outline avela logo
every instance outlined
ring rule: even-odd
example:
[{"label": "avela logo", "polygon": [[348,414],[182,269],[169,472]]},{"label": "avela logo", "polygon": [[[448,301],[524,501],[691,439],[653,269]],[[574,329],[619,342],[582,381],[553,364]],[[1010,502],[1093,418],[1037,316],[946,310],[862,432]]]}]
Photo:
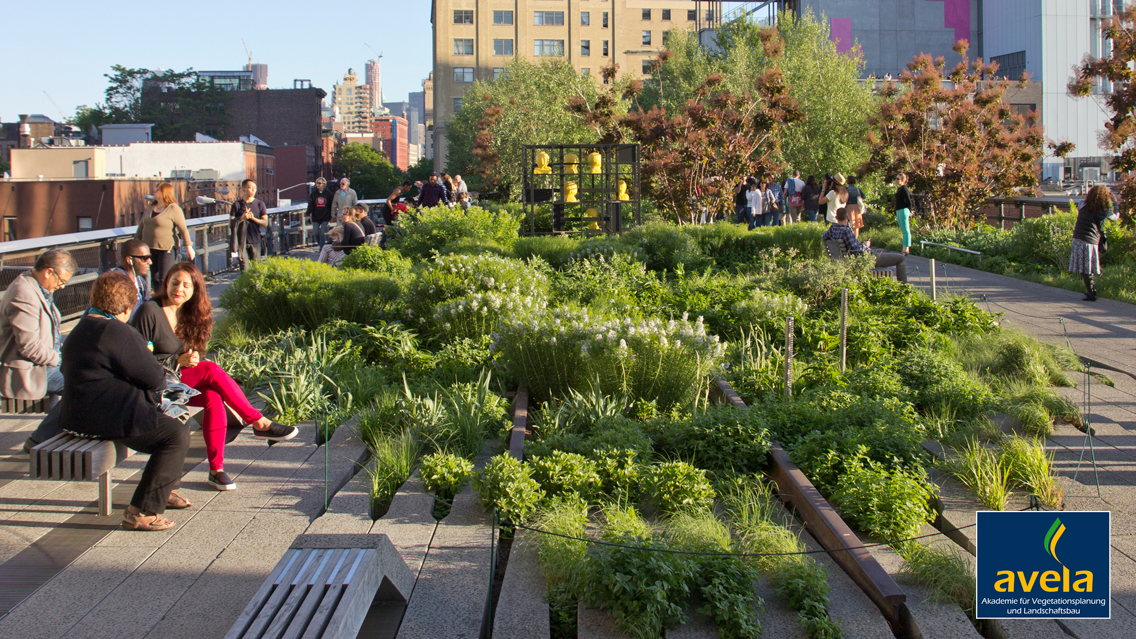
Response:
[{"label": "avela logo", "polygon": [[1078,592],[1089,593],[1093,592],[1093,572],[1085,570],[1075,571],[1071,590],[1070,587],[1070,571],[1057,556],[1056,546],[1067,529],[1058,516],[1054,521],[1044,538],[1044,551],[1061,566],[1061,574],[1054,570],[1042,571],[1034,571],[1028,574],[1023,571],[998,570],[994,587],[997,592],[1014,593],[1019,586],[1022,592],[1031,593],[1036,585],[1046,592]]}]

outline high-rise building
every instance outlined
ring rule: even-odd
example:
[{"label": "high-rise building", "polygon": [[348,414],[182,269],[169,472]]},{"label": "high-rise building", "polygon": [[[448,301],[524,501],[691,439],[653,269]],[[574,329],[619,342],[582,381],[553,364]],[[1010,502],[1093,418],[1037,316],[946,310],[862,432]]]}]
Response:
[{"label": "high-rise building", "polygon": [[381,88],[381,55],[379,58],[368,60],[365,65],[365,81],[371,92],[371,104],[372,110],[376,109],[381,106],[381,99],[382,95]]},{"label": "high-rise building", "polygon": [[370,85],[360,82],[353,69],[349,69],[345,75],[342,83],[334,85],[333,105],[337,113],[337,120],[342,126],[343,134],[370,134],[373,110]]},{"label": "high-rise building", "polygon": [[443,170],[446,162],[446,123],[460,107],[464,90],[474,81],[491,79],[503,71],[508,61],[515,56],[523,56],[538,61],[551,58],[567,60],[580,72],[599,78],[601,68],[616,62],[621,74],[648,75],[649,66],[663,46],[664,35],[669,29],[693,27],[699,24],[697,7],[716,3],[695,3],[688,0],[594,0],[575,2],[550,2],[546,0],[433,0],[434,49],[433,96],[427,95],[426,101],[433,109],[426,117],[427,129],[433,121],[433,154],[436,170]]},{"label": "high-rise building", "polygon": [[409,168],[408,151],[408,124],[406,119],[398,115],[377,116],[374,120],[374,136],[382,140],[382,149],[386,153],[392,164],[404,171]]}]

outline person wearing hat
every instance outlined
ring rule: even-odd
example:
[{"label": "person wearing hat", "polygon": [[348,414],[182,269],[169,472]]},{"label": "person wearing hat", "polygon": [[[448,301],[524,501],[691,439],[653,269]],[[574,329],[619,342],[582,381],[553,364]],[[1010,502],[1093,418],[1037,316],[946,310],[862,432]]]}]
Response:
[{"label": "person wearing hat", "polygon": [[834,185],[830,191],[819,199],[819,204],[827,204],[826,222],[830,224],[837,224],[836,211],[845,206],[849,199],[849,193],[845,187],[846,179],[843,174],[838,173],[833,176]]}]

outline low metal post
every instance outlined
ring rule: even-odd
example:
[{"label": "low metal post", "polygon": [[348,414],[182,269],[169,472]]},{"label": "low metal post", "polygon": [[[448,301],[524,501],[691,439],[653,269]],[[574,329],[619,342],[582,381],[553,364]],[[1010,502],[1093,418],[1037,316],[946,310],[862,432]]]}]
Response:
[{"label": "low metal post", "polygon": [[929,259],[930,277],[931,297],[933,301],[937,301],[936,272],[936,268],[935,259]]},{"label": "low metal post", "polygon": [[1000,229],[1004,231],[1005,229],[1005,202],[1003,201],[999,203],[999,211]]},{"label": "low metal post", "polygon": [[847,334],[848,296],[848,289],[844,288],[841,293],[840,337],[840,372],[845,374],[846,370]]},{"label": "low metal post", "polygon": [[785,351],[785,397],[792,397],[793,359],[794,361],[794,321],[792,317],[787,317],[786,322]]}]

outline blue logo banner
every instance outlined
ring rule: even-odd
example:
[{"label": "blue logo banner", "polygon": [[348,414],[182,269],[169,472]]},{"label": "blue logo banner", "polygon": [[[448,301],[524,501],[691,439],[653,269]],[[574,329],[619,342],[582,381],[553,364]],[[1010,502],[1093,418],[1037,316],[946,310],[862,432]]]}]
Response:
[{"label": "blue logo banner", "polygon": [[1110,513],[1106,511],[1095,512],[983,512],[977,512],[976,617],[980,619],[1035,618],[1110,618]]}]

